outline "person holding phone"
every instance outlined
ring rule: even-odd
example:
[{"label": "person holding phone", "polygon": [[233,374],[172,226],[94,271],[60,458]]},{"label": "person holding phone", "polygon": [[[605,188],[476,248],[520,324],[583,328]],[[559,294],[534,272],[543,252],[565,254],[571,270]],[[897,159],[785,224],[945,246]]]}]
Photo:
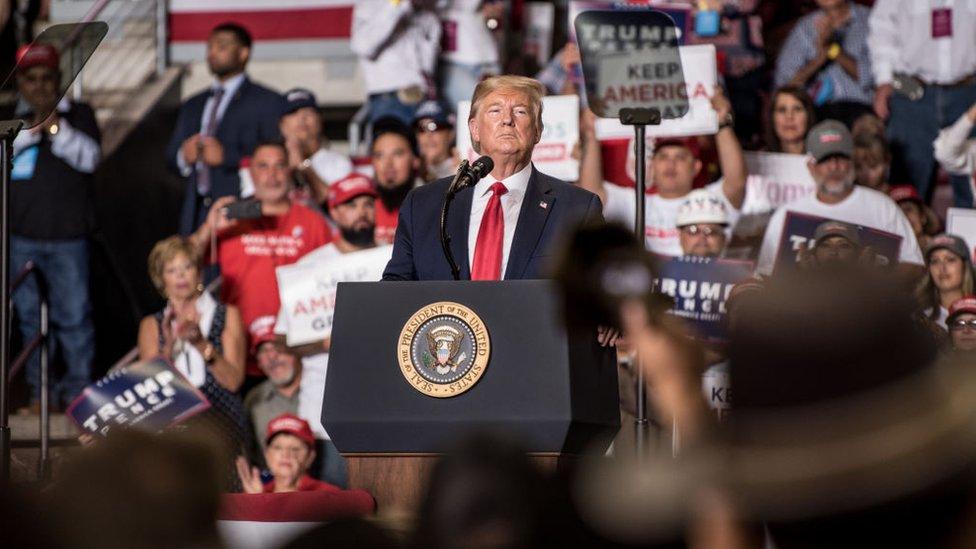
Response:
[{"label": "person holding phone", "polygon": [[331,242],[332,236],[324,217],[316,211],[289,199],[290,177],[286,147],[280,142],[267,142],[258,145],[254,151],[249,168],[254,185],[253,203],[235,201],[234,197],[224,197],[215,201],[208,214],[206,222],[190,237],[199,251],[220,266],[223,279],[221,296],[224,302],[239,307],[244,326],[253,331],[254,323],[273,323],[280,306],[275,267],[294,263],[310,251]]}]

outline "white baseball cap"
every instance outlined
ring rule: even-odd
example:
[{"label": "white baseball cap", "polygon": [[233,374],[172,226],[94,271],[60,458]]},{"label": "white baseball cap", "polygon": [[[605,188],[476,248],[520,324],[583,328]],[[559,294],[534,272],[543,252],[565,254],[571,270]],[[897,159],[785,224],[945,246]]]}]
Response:
[{"label": "white baseball cap", "polygon": [[697,224],[714,224],[727,225],[729,221],[727,211],[724,203],[712,193],[704,189],[697,189],[690,192],[680,206],[677,213],[676,226],[680,227]]}]

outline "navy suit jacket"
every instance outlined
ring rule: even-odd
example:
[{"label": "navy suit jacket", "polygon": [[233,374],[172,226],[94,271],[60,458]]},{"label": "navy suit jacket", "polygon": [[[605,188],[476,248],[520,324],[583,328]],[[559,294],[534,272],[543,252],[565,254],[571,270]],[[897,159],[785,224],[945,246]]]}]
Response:
[{"label": "navy suit jacket", "polygon": [[[583,222],[603,222],[601,202],[595,194],[541,173],[533,167],[521,208],[505,272],[505,280],[548,278],[555,243],[568,236],[570,230]],[[383,280],[452,280],[452,274],[441,245],[439,223],[445,193],[452,179],[448,177],[414,189],[408,195],[400,209],[392,256],[384,272]],[[447,223],[453,255],[460,268],[460,279],[470,280],[468,233],[474,187],[468,187],[457,194],[451,206]]]},{"label": "navy suit jacket", "polygon": [[[250,155],[259,142],[281,139],[278,125],[279,119],[285,108],[285,100],[280,94],[252,82],[246,76],[235,94],[231,99],[216,129],[215,136],[223,146],[224,157],[222,165],[210,168],[210,198],[214,199],[226,195],[240,196],[240,180],[238,172],[241,159]],[[212,92],[208,90],[191,97],[181,107],[173,134],[167,148],[167,162],[178,175],[177,153],[185,140],[191,136],[202,131],[201,124],[205,105]],[[186,181],[179,227],[180,234],[188,234],[194,231],[204,219],[206,212],[197,211],[197,195],[196,172],[195,168]]]}]

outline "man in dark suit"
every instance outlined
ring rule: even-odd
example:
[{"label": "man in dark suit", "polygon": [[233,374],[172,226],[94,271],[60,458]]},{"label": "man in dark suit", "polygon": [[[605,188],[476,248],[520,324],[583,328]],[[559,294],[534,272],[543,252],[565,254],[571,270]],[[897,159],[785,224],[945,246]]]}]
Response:
[{"label": "man in dark suit", "polygon": [[213,201],[220,196],[240,196],[240,161],[251,154],[257,143],[280,139],[278,121],[285,108],[285,99],[277,93],[250,81],[244,72],[249,59],[252,41],[248,31],[235,23],[225,23],[214,28],[208,40],[207,63],[216,80],[210,89],[190,98],[181,108],[174,133],[167,148],[167,158],[173,170],[187,179],[179,226],[180,234],[189,234],[202,224]]},{"label": "man in dark suit", "polygon": [[[452,237],[451,248],[460,268],[460,278],[474,280],[546,279],[554,244],[578,223],[602,221],[602,204],[593,193],[538,172],[531,163],[532,150],[541,137],[543,86],[535,80],[516,76],[497,76],[482,81],[475,90],[468,124],[475,151],[492,158],[495,167],[489,175],[456,195],[448,220],[448,232]],[[450,280],[453,276],[440,244],[439,221],[445,192],[452,178],[445,178],[413,190],[400,208],[392,258],[385,269],[383,280]]]}]

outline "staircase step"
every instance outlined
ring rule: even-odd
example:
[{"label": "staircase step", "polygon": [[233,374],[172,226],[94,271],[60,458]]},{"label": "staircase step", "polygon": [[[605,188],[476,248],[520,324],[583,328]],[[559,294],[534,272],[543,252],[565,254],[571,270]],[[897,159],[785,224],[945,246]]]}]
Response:
[{"label": "staircase step", "polygon": [[[14,413],[10,415],[11,439],[18,446],[39,444],[40,434],[39,416],[31,414],[23,415]],[[59,413],[50,415],[50,437],[52,442],[71,442],[76,440],[80,432],[74,423],[67,415]]]}]

